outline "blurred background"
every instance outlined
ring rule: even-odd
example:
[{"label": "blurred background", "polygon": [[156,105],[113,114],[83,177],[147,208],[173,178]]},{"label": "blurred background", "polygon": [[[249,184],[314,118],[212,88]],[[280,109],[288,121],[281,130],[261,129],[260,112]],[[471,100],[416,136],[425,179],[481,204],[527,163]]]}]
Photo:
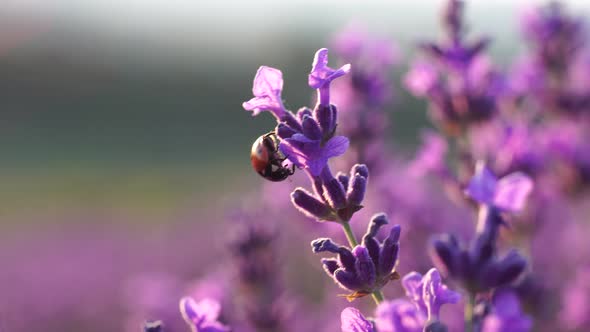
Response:
[{"label": "blurred background", "polygon": [[[265,114],[255,120],[240,105],[251,97],[252,78],[260,64],[282,69],[285,82],[283,97],[290,109],[311,104],[312,93],[306,82],[314,51],[327,45],[332,36],[353,21],[394,41],[401,62],[391,74],[396,85],[392,117],[391,144],[409,151],[419,143],[419,129],[429,125],[425,114],[426,102],[410,96],[399,83],[414,55],[416,41],[438,37],[438,17],[443,1],[265,1],[113,0],[5,0],[0,3],[0,265],[0,331],[23,331],[33,326],[44,326],[46,331],[66,331],[84,327],[84,331],[122,330],[135,298],[151,296],[135,289],[138,274],[158,275],[158,292],[168,292],[176,280],[192,274],[204,275],[202,268],[216,258],[202,248],[224,249],[214,235],[225,231],[228,209],[259,189],[262,179],[250,169],[249,152],[253,140],[274,126],[274,119]],[[521,9],[537,1],[467,1],[466,13],[472,35],[489,34],[493,39],[490,51],[500,68],[523,49],[518,37],[518,15]],[[573,13],[590,14],[590,2],[582,0],[566,2]]]}]

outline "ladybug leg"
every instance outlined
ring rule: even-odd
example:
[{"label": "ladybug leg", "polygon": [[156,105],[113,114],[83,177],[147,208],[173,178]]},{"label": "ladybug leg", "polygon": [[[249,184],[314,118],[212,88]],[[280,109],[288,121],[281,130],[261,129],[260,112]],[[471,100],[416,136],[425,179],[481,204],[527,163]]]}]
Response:
[{"label": "ladybug leg", "polygon": [[288,169],[289,175],[293,175],[295,172],[295,166],[296,165],[292,164],[292,168],[293,169],[289,170]]}]

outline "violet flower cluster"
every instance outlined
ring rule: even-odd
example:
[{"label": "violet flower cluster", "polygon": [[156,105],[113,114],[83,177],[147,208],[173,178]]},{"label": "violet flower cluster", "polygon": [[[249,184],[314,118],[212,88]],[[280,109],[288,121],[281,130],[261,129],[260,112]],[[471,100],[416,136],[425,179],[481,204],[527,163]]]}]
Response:
[{"label": "violet flower cluster", "polygon": [[[399,279],[399,273],[395,271],[398,255],[401,229],[399,225],[393,226],[383,241],[377,239],[378,231],[389,222],[384,214],[378,214],[372,217],[361,244],[358,243],[349,223],[354,213],[361,209],[369,174],[367,165],[353,165],[350,176],[340,173],[335,178],[329,168],[328,159],[343,154],[348,146],[348,139],[343,136],[335,136],[337,113],[336,107],[330,103],[330,82],[350,71],[350,64],[336,70],[327,66],[327,49],[321,49],[316,53],[309,79],[309,86],[318,90],[318,102],[313,111],[303,108],[299,110],[296,117],[283,108],[279,113],[273,108],[274,104],[264,105],[258,104],[257,110],[268,110],[280,121],[275,131],[280,140],[280,150],[293,164],[307,172],[315,192],[311,193],[299,187],[291,194],[294,205],[306,215],[320,221],[334,221],[341,224],[349,243],[350,247],[339,245],[329,238],[320,238],[311,242],[314,253],[330,252],[339,256],[322,260],[325,271],[340,287],[352,292],[345,297],[350,301],[371,294],[378,305],[385,303],[381,289],[392,280]],[[457,302],[459,297],[442,285],[438,272],[432,270],[424,280],[415,272],[407,276],[407,287],[420,311],[424,309],[424,319],[415,326],[421,330],[447,329],[437,318],[441,304]],[[354,309],[348,308],[343,313],[343,331],[374,331],[373,326]],[[406,317],[404,312],[400,317],[393,315],[380,319],[382,327],[375,327],[380,331],[389,331],[397,319]],[[261,74],[264,67],[259,70],[255,79],[253,92],[257,98],[272,93],[280,97],[280,91],[268,91],[257,96],[259,81],[266,81]],[[282,88],[282,82],[271,85]],[[250,104],[246,103],[245,110],[251,110]]]},{"label": "violet flower cluster", "polygon": [[388,223],[387,217],[383,214],[378,214],[373,217],[369,223],[369,228],[362,239],[362,244],[355,246],[352,250],[344,246],[337,245],[330,238],[321,238],[314,240],[311,244],[314,253],[328,252],[338,254],[338,259],[322,259],[322,263],[326,272],[340,287],[353,293],[347,296],[352,299],[378,291],[391,280],[399,279],[399,274],[393,270],[397,261],[401,228],[397,225],[391,228],[390,232],[386,239],[381,243],[376,238],[379,229]]},{"label": "violet flower cluster", "polygon": [[[320,49],[315,55],[307,84],[317,92],[317,104],[312,108],[302,107],[295,113],[287,109],[282,99],[283,80],[281,70],[263,66],[256,73],[252,90],[254,97],[242,106],[254,115],[269,111],[278,122],[270,134],[276,136],[281,163],[301,169],[309,179],[311,189],[297,187],[290,193],[291,202],[299,212],[327,227],[340,225],[348,244],[339,244],[334,233],[311,241],[312,252],[324,255],[321,266],[331,281],[346,292],[322,306],[321,320],[329,320],[327,313],[343,303],[343,297],[355,305],[341,310],[339,326],[343,332],[408,332],[433,331],[498,332],[557,331],[586,331],[590,325],[585,309],[590,308],[587,243],[588,224],[577,220],[584,217],[581,197],[590,183],[587,112],[590,81],[578,73],[589,68],[582,19],[568,15],[563,7],[554,3],[528,12],[523,24],[530,51],[509,73],[499,73],[485,54],[490,38],[467,39],[461,0],[448,0],[442,16],[443,41],[420,43],[421,59],[412,66],[404,81],[413,96],[427,99],[431,119],[440,132],[427,132],[424,144],[413,161],[385,149],[387,123],[384,108],[391,98],[391,84],[384,73],[393,63],[391,52],[365,34],[343,34],[333,44],[340,57],[353,63],[334,68],[328,66],[328,49]],[[182,315],[193,331],[276,331],[284,329],[285,310],[270,233],[252,229],[233,243],[232,251],[238,270],[239,302],[245,317],[235,320],[221,311],[217,300],[182,298],[180,306]],[[370,219],[361,241],[357,241],[354,228],[363,218]],[[367,315],[360,298],[372,296],[377,308]],[[375,209],[389,213],[378,213],[369,218],[363,212]],[[161,330],[160,323],[150,323],[145,329]],[[399,273],[408,267],[427,273]],[[286,213],[267,211],[269,220]],[[288,194],[277,189],[273,201]],[[395,292],[398,279],[405,294]],[[430,184],[429,175],[441,181]],[[348,170],[333,173],[331,167]],[[368,186],[369,172],[374,186]]]},{"label": "violet flower cluster", "polygon": [[405,276],[402,281],[408,299],[398,299],[391,301],[386,301],[379,304],[375,312],[374,319],[366,319],[359,310],[351,307],[344,309],[341,315],[342,327],[342,332],[396,332],[447,331],[446,327],[439,320],[439,314],[441,307],[445,304],[457,303],[460,298],[459,293],[453,291],[443,284],[439,272],[433,268],[423,276],[417,272],[413,272]]}]

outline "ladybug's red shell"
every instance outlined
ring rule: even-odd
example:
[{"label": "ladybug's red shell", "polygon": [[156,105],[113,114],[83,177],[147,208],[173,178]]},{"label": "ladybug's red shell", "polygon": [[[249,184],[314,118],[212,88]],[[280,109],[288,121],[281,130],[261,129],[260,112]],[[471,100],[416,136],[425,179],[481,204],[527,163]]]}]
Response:
[{"label": "ladybug's red shell", "polygon": [[269,181],[278,182],[284,180],[294,173],[294,164],[291,168],[283,166],[283,162],[286,158],[279,151],[278,147],[279,143],[275,133],[271,132],[260,137],[253,144],[251,151],[251,160],[252,166],[257,173]]},{"label": "ladybug's red shell", "polygon": [[269,163],[269,152],[267,148],[264,143],[264,136],[261,136],[253,143],[251,151],[251,163],[253,168],[259,173],[264,172]]}]

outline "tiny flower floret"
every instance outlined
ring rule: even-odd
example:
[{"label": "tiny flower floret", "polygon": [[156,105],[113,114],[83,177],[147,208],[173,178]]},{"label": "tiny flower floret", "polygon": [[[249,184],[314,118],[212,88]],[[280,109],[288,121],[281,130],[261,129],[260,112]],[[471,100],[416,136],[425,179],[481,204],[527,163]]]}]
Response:
[{"label": "tiny flower floret", "polygon": [[328,67],[328,49],[322,48],[316,52],[312,66],[312,70],[309,75],[308,83],[311,88],[318,89],[330,84],[331,81],[348,73],[351,67],[349,63],[345,65],[336,70]]},{"label": "tiny flower floret", "polygon": [[252,115],[255,116],[264,111],[269,111],[275,115],[279,119],[283,116],[286,111],[281,98],[283,83],[282,72],[277,69],[265,66],[261,66],[258,70],[254,79],[252,91],[255,97],[246,102],[242,103],[245,110],[252,111]]},{"label": "tiny flower floret", "polygon": [[415,304],[419,310],[426,314],[429,320],[438,318],[441,306],[448,303],[457,303],[460,298],[459,293],[453,291],[443,284],[439,273],[434,267],[423,276],[416,272],[412,272],[406,275],[402,280],[402,284],[406,290],[406,294]]},{"label": "tiny flower floret", "polygon": [[342,311],[341,316],[341,326],[342,332],[375,332],[373,325],[370,321],[366,319],[358,309],[351,307],[347,307]]},{"label": "tiny flower floret", "polygon": [[533,181],[526,174],[519,172],[512,173],[498,180],[481,162],[477,166],[476,172],[465,190],[466,194],[476,201],[482,204],[495,207],[501,210],[516,212],[520,211],[524,206],[526,199],[533,188]]},{"label": "tiny flower floret", "polygon": [[180,300],[180,310],[184,319],[194,332],[227,332],[231,330],[217,321],[221,309],[220,305],[217,301],[210,299],[204,299],[199,302],[195,302],[191,297],[185,297]]},{"label": "tiny flower floret", "polygon": [[294,164],[300,168],[308,169],[312,176],[319,176],[321,172],[327,164],[329,158],[340,156],[348,149],[349,143],[348,138],[341,136],[337,136],[330,139],[322,146],[320,140],[312,140],[302,134],[294,134],[291,138],[285,139],[280,143],[279,150]]}]

